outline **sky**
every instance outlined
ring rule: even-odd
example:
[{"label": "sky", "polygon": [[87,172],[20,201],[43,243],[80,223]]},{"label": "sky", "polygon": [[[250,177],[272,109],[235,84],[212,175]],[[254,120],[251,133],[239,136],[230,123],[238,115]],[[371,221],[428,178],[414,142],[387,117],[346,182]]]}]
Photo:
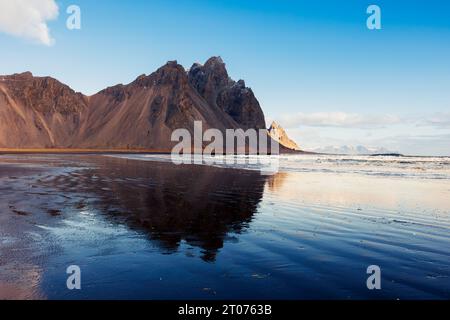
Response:
[{"label": "sky", "polygon": [[[0,75],[28,71],[39,76],[49,75],[88,95],[118,83],[129,83],[142,73],[149,74],[169,60],[176,60],[188,69],[194,62],[204,62],[211,56],[222,56],[232,78],[245,80],[255,93],[269,121],[277,120],[304,149],[311,150],[322,147],[347,145],[386,148],[394,152],[415,155],[450,155],[450,2],[437,0],[392,1],[386,0],[307,1],[297,0],[136,0],[132,1],[86,0],[0,0]],[[381,30],[367,29],[367,7],[374,4],[381,9]],[[73,4],[81,9],[81,29],[69,30],[65,24],[70,15],[66,10]]]}]

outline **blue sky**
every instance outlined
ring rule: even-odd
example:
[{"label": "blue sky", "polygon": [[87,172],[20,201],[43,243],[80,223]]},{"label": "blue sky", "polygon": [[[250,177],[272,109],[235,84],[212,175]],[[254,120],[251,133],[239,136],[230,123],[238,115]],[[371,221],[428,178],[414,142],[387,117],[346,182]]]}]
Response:
[{"label": "blue sky", "polygon": [[[243,78],[256,94],[268,118],[278,120],[301,145],[308,149],[330,145],[361,145],[386,148],[408,154],[450,155],[450,3],[443,1],[372,1],[350,0],[343,1],[233,0],[148,0],[144,1],[66,0],[57,2],[60,17],[45,22],[54,41],[53,45],[49,46],[29,37],[18,36],[0,21],[0,74],[9,74],[28,70],[37,75],[50,75],[86,94],[92,94],[105,87],[120,83],[128,83],[142,73],[150,73],[169,60],[177,60],[187,68],[194,62],[204,62],[212,55],[220,55],[227,64],[230,75],[236,80]],[[382,30],[368,30],[366,26],[366,9],[371,4],[379,5],[382,13]],[[81,8],[82,29],[69,31],[65,26],[67,17],[66,8],[73,3]],[[37,0],[48,4],[51,0]],[[7,0],[0,0],[0,7]]]}]

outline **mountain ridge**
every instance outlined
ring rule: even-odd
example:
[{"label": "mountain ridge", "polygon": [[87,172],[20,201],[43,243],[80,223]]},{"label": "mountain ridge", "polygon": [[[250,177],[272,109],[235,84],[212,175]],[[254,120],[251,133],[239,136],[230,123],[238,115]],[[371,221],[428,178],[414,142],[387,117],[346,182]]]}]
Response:
[{"label": "mountain ridge", "polygon": [[227,129],[265,129],[265,117],[261,107],[251,88],[246,87],[244,80],[234,81],[229,77],[225,64],[220,57],[212,57],[203,65],[195,63],[188,71],[176,61],[170,61],[149,75],[142,74],[128,84],[118,84],[104,89],[90,96],[75,91],[65,84],[51,77],[35,77],[31,72],[27,72],[0,77],[0,148],[15,149],[66,149],[97,149],[154,150],[170,152],[176,143],[170,140],[172,132],[177,129],[184,128],[193,133],[193,121],[202,121],[204,130],[215,128],[223,132]]},{"label": "mountain ridge", "polygon": [[269,129],[268,128],[269,136],[276,141],[282,146],[290,150],[295,151],[301,151],[301,149],[297,144],[297,143],[290,138],[289,137],[285,130],[277,122],[273,121]]}]

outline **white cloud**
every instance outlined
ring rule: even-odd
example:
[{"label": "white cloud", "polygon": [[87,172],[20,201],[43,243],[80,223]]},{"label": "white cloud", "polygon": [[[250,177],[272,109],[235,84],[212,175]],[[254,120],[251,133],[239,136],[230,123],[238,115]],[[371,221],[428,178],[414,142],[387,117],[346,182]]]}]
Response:
[{"label": "white cloud", "polygon": [[443,134],[420,134],[400,135],[388,137],[378,140],[379,143],[389,148],[396,148],[397,150],[401,150],[401,153],[411,155],[438,156],[450,156],[450,133],[445,133]]},{"label": "white cloud", "polygon": [[29,39],[48,46],[52,45],[55,40],[51,37],[49,28],[47,24],[48,21],[56,19],[58,16],[59,10],[55,0],[0,0],[0,31],[11,35]]},{"label": "white cloud", "polygon": [[377,148],[382,148],[409,155],[433,155],[450,156],[450,113],[445,112],[414,114],[390,115],[382,114],[374,115],[338,112],[301,113],[289,114],[273,117],[278,123],[285,128],[289,136],[305,150],[310,151],[331,146],[363,146]]},{"label": "white cloud", "polygon": [[442,113],[437,113],[419,121],[419,125],[424,126],[428,126],[440,128],[450,128],[450,113],[444,113],[440,112]]},{"label": "white cloud", "polygon": [[319,112],[317,113],[299,113],[292,115],[281,116],[280,122],[285,126],[289,128],[302,126],[319,127],[335,127],[358,128],[377,128],[389,125],[402,123],[402,119],[400,117],[392,115],[367,115],[339,112]]},{"label": "white cloud", "polygon": [[[446,129],[450,128],[450,113],[444,112],[429,114],[403,116],[386,114],[382,115],[377,115],[337,112],[319,112],[315,113],[305,113],[287,114],[275,117],[274,119],[286,128],[317,127],[343,128],[356,129],[378,129],[390,127],[394,125],[414,125],[420,127],[427,127],[441,129]],[[272,118],[267,118],[271,120]]]}]

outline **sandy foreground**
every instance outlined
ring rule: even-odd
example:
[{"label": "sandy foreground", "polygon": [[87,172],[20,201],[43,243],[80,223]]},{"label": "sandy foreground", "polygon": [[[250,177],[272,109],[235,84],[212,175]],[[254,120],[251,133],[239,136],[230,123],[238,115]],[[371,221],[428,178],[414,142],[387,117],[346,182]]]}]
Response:
[{"label": "sandy foreground", "polygon": [[[297,172],[281,172],[269,177],[250,171],[199,166],[175,166],[169,163],[137,161],[96,155],[29,155],[0,156],[0,299],[312,299],[385,298],[389,299],[448,298],[450,287],[450,202],[450,188],[447,180],[424,180],[340,174]],[[384,273],[384,289],[378,293],[366,289],[366,267],[373,264],[379,264]],[[66,286],[66,267],[76,264],[83,270],[83,288],[79,291],[69,291]]]},{"label": "sandy foreground", "polygon": [[[252,177],[257,177],[257,173],[249,172],[242,175],[229,175],[224,179],[224,169],[197,167],[181,169],[167,164],[151,164],[143,162],[123,160],[95,155],[64,155],[28,155],[5,157],[0,160],[1,197],[0,212],[0,299],[44,299],[49,297],[42,290],[43,278],[48,270],[54,267],[46,262],[50,257],[59,255],[58,240],[53,239],[50,230],[69,222],[69,226],[63,226],[63,231],[72,230],[70,224],[80,218],[90,228],[88,216],[94,214],[101,218],[104,214],[114,223],[124,224],[131,230],[138,230],[145,234],[150,231],[154,232],[151,236],[159,242],[163,251],[175,251],[182,239],[186,238],[200,246],[207,248],[202,257],[206,261],[213,259],[223,243],[227,231],[239,230],[241,222],[248,220],[254,210],[257,199],[241,194],[230,203],[211,203],[208,198],[211,191],[231,185],[236,181],[247,190],[253,187]],[[195,178],[197,184],[191,186],[179,185],[178,181],[184,178],[187,182]],[[211,211],[215,213],[212,219],[203,218]],[[259,183],[257,194],[261,196],[263,184]],[[97,230],[86,231],[93,237]],[[72,257],[68,253],[64,258],[70,261]],[[83,237],[82,231],[76,238]],[[204,233],[200,229],[210,230]],[[146,201],[152,201],[147,206]]]},{"label": "sandy foreground", "polygon": [[45,149],[18,149],[4,148],[0,148],[0,155],[17,154],[160,154],[166,154],[169,152],[160,150],[136,149],[131,150],[129,149],[80,149],[76,148],[70,149],[61,149],[57,148]]}]

